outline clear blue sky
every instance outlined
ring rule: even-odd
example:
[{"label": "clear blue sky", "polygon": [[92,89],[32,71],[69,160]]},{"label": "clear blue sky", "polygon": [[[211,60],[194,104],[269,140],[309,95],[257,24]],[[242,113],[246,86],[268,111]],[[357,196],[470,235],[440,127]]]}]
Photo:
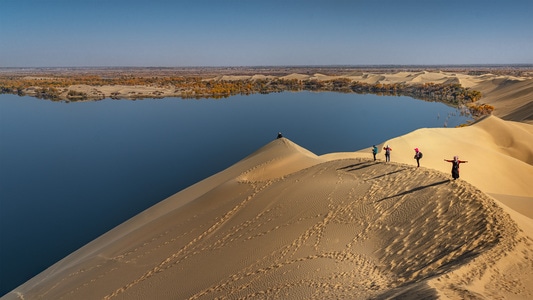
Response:
[{"label": "clear blue sky", "polygon": [[533,63],[533,0],[481,0],[477,1],[461,0],[354,0],[350,1],[326,0],[322,1],[270,0],[197,0],[181,1],[149,0],[0,0],[0,67],[108,66],[229,66],[296,65],[312,65],[425,64],[494,64]]}]

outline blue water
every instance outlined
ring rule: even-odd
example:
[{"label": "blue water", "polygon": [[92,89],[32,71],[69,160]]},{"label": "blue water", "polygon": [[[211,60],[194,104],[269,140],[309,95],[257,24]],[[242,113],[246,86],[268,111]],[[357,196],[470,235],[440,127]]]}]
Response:
[{"label": "blue water", "polygon": [[62,258],[130,217],[186,187],[228,167],[274,139],[279,131],[294,142],[316,154],[359,150],[422,127],[443,127],[446,117],[449,128],[468,121],[454,109],[440,103],[426,102],[405,97],[388,97],[369,95],[300,92],[263,95],[238,96],[222,99],[185,100],[176,98],[137,100],[106,100],[94,102],[66,103],[0,94],[0,296],[10,291]]}]

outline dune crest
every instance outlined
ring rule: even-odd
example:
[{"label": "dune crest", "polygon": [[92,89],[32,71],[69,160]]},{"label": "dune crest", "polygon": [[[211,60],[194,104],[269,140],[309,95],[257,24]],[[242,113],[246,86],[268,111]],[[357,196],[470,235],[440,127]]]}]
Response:
[{"label": "dune crest", "polygon": [[261,181],[283,177],[294,172],[316,164],[322,161],[316,155],[285,138],[281,138],[268,144],[243,160],[241,164],[249,164],[254,166],[243,172],[237,179],[240,181]]},{"label": "dune crest", "polygon": [[[469,163],[461,165],[461,178],[474,185],[486,193],[511,195],[531,198],[533,202],[533,187],[530,183],[533,178],[533,150],[530,145],[533,140],[533,125],[523,123],[504,121],[494,116],[490,116],[471,126],[460,128],[423,128],[402,136],[386,141],[393,148],[392,157],[393,161],[414,165],[417,163],[413,158],[415,146],[425,153],[420,165],[450,174],[451,164],[443,161],[456,155]],[[533,212],[529,211],[528,215],[533,217]]]}]

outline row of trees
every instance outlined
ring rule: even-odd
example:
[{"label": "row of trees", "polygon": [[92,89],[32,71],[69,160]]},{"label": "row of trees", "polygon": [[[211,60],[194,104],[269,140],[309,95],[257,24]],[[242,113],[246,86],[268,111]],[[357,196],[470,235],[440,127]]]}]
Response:
[{"label": "row of trees", "polygon": [[36,97],[54,100],[74,100],[87,99],[87,94],[71,91],[66,92],[70,86],[81,84],[93,86],[114,85],[139,86],[151,86],[165,88],[173,88],[175,95],[185,98],[220,98],[238,94],[269,93],[287,91],[331,91],[349,93],[407,96],[423,100],[444,102],[454,105],[465,104],[472,108],[472,115],[490,114],[494,108],[488,105],[481,106],[472,104],[481,98],[481,92],[462,87],[460,84],[448,84],[426,83],[417,85],[401,83],[368,83],[353,81],[347,78],[339,78],[331,80],[307,80],[276,78],[235,80],[208,79],[194,76],[154,76],[150,77],[134,76],[122,76],[110,78],[106,78],[94,75],[80,75],[76,76],[50,76],[37,78],[27,77],[0,77],[0,92],[23,95],[30,91]]}]

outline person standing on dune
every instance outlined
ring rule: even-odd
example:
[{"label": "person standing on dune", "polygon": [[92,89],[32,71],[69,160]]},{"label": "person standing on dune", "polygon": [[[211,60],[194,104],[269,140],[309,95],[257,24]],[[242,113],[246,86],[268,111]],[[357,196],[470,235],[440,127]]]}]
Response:
[{"label": "person standing on dune", "polygon": [[372,148],[372,152],[373,156],[375,162],[376,160],[376,156],[378,152],[378,149],[374,144]]},{"label": "person standing on dune", "polygon": [[420,152],[418,148],[414,148],[415,152],[414,159],[416,159],[417,163],[417,167],[420,167],[420,165],[419,161],[422,157],[422,152]]},{"label": "person standing on dune", "polygon": [[390,145],[388,145],[382,149],[386,150],[385,151],[385,154],[386,162],[390,162],[390,153],[392,150],[393,149],[388,146]]},{"label": "person standing on dune", "polygon": [[454,156],[454,159],[452,160],[443,159],[447,162],[451,162],[452,164],[452,169],[451,171],[453,179],[455,180],[459,178],[459,165],[462,163],[466,163],[469,161],[463,161],[459,160],[458,156]]}]

